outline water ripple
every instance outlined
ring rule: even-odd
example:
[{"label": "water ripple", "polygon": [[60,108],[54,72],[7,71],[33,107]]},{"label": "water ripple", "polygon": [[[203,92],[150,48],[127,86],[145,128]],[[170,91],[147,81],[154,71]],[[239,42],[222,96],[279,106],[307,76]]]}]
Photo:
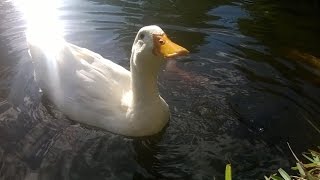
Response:
[{"label": "water ripple", "polygon": [[[22,15],[13,5],[11,1],[0,2],[0,65],[0,179],[163,179],[223,179],[225,164],[231,162],[238,179],[260,179],[263,175],[274,173],[280,166],[289,167],[289,161],[285,158],[288,151],[285,142],[290,141],[299,152],[316,143],[314,139],[319,136],[318,120],[320,101],[317,95],[319,91],[318,70],[310,64],[283,53],[277,44],[284,44],[285,39],[273,37],[277,23],[274,17],[282,18],[289,15],[275,16],[278,6],[262,1],[247,1],[231,2],[205,1],[201,2],[172,0],[156,1],[130,1],[76,0],[74,1],[61,1],[57,9],[57,16],[64,26],[65,37],[68,41],[95,51],[128,68],[132,42],[138,29],[142,26],[152,24],[159,24],[173,40],[187,47],[191,53],[189,57],[169,62],[159,76],[159,87],[161,94],[170,106],[171,118],[169,125],[160,133],[152,137],[136,138],[128,138],[75,123],[60,112],[39,90],[33,76],[33,66],[28,56],[24,33],[26,26],[25,20]],[[288,38],[286,44],[300,44]],[[318,57],[315,55],[307,55],[300,53],[306,57]],[[305,30],[307,34],[312,34],[311,30]],[[304,45],[305,50],[310,45]]]}]

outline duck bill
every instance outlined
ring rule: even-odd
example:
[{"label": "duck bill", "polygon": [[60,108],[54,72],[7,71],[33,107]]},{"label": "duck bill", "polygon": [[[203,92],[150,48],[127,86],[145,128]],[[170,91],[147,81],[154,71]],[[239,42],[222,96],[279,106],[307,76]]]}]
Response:
[{"label": "duck bill", "polygon": [[181,56],[185,56],[185,55],[189,54],[189,51],[183,47],[173,42],[164,34],[160,35],[154,35],[154,54],[164,57],[165,59],[169,59]]}]

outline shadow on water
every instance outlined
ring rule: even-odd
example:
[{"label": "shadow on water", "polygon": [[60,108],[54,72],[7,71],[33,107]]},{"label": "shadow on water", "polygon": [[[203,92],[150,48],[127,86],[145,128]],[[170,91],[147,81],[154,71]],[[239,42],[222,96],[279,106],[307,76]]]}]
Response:
[{"label": "shadow on water", "polygon": [[[67,40],[97,52],[128,68],[132,42],[138,29],[142,26],[152,24],[159,24],[172,39],[190,50],[191,55],[176,62],[169,62],[159,77],[159,86],[162,95],[170,105],[171,121],[167,128],[158,135],[135,139],[124,137],[74,123],[66,117],[43,96],[33,78],[33,66],[28,56],[24,35],[25,23],[21,15],[10,2],[0,2],[0,56],[0,179],[159,179],[223,179],[224,167],[227,162],[232,162],[236,179],[261,179],[263,175],[272,173],[281,166],[289,168],[289,154],[286,145],[287,140],[299,152],[318,143],[319,133],[315,127],[319,125],[318,118],[320,102],[317,93],[319,87],[315,80],[319,71],[304,62],[291,60],[283,49],[297,49],[317,57],[316,34],[319,27],[316,19],[296,16],[289,11],[283,9],[281,4],[262,1],[203,1],[195,3],[189,0],[141,1],[94,1],[76,0],[63,2],[59,10],[59,16],[65,27],[65,36]],[[286,23],[289,19],[300,18],[297,24]]]},{"label": "shadow on water", "polygon": [[[238,69],[250,80],[248,87],[252,86],[251,95],[244,100],[247,104],[256,104],[251,107],[255,114],[247,114],[247,109],[236,108],[238,112],[247,118],[247,121],[259,121],[271,130],[267,136],[271,136],[274,142],[286,137],[286,141],[292,142],[299,152],[309,146],[316,145],[320,141],[315,141],[315,137],[319,137],[319,121],[317,117],[319,113],[318,109],[320,100],[316,94],[319,87],[319,69],[318,63],[319,49],[317,45],[320,39],[317,35],[320,29],[319,23],[315,23],[319,17],[318,11],[307,3],[297,2],[289,3],[285,1],[264,1],[263,0],[254,2],[246,1],[244,6],[251,17],[239,20],[239,27],[241,34],[252,37],[256,40],[243,45],[238,48],[243,52],[235,54],[247,60],[235,66]],[[285,123],[281,119],[291,119]],[[308,132],[302,134],[297,132]],[[269,120],[262,120],[267,117]]]}]

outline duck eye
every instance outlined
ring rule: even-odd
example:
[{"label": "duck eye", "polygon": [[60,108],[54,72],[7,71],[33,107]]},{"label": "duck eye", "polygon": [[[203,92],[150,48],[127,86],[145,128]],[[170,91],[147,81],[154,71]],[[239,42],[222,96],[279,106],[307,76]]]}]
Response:
[{"label": "duck eye", "polygon": [[144,34],[140,34],[139,38],[142,40],[143,38],[144,40],[145,35]]}]

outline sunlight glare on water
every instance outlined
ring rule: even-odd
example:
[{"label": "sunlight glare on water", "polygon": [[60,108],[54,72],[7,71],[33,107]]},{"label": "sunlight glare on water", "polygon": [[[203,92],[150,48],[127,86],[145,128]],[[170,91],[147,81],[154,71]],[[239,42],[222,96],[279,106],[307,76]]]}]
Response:
[{"label": "sunlight glare on water", "polygon": [[[58,70],[59,63],[56,58],[59,53],[63,47],[64,40],[63,35],[63,25],[61,21],[59,21],[58,14],[58,8],[60,3],[62,3],[61,0],[54,1],[50,0],[16,0],[15,3],[18,9],[22,12],[27,25],[26,32],[26,37],[30,48],[31,54],[39,54],[33,57],[33,61],[41,60],[42,61],[46,60],[47,64],[45,65],[48,67],[39,67],[42,69],[47,69],[48,73],[47,74],[49,77],[56,90],[54,93],[56,97],[60,97],[61,95],[59,76]],[[43,54],[44,56],[40,55]]]},{"label": "sunlight glare on water", "polygon": [[24,17],[26,21],[27,25],[26,35],[29,42],[39,45],[44,48],[45,48],[47,53],[52,53],[52,51],[57,48],[59,44],[63,41],[62,36],[63,38],[63,25],[61,21],[59,21],[58,14],[58,8],[61,3],[61,0],[54,1],[50,0],[16,0],[15,3],[18,8],[23,12]]}]

